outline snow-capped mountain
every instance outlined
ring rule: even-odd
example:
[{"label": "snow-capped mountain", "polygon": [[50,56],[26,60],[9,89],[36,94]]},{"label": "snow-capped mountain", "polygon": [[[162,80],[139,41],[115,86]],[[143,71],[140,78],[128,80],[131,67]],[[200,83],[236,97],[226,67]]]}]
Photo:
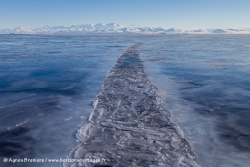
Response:
[{"label": "snow-capped mountain", "polygon": [[85,24],[79,25],[75,24],[71,26],[54,26],[52,27],[47,25],[40,28],[21,27],[17,27],[13,29],[4,29],[0,30],[0,34],[76,34],[97,33],[127,33],[148,34],[180,34],[184,33],[191,34],[250,34],[250,29],[205,29],[189,30],[185,30],[174,28],[165,29],[160,27],[153,27],[139,26],[135,25],[129,26],[120,25],[115,23],[111,23],[107,24],[97,23],[99,24]]}]

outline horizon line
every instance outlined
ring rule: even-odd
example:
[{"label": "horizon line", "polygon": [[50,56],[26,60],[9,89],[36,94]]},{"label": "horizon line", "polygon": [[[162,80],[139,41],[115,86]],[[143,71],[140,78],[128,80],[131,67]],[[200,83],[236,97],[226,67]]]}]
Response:
[{"label": "horizon line", "polygon": [[174,29],[185,30],[205,30],[218,29],[222,29],[226,30],[231,29],[239,29],[237,30],[246,29],[250,29],[250,26],[232,27],[225,28],[215,27],[209,27],[211,28],[205,27],[194,27],[190,26],[186,27],[180,27],[172,26],[168,27],[154,26],[136,25],[135,24],[127,25],[111,22],[109,23],[83,23],[79,24],[75,23],[71,25],[49,25],[47,24],[39,27],[23,26],[18,26],[6,28],[1,28],[0,30],[11,29],[22,28],[37,29],[47,27],[45,26],[52,27],[57,27],[61,26],[69,28],[70,27],[74,26],[74,25],[78,26],[85,25],[95,25],[100,24],[105,25],[112,24],[116,24],[120,26],[127,27],[140,27],[157,28],[161,28],[166,30],[174,28]]}]

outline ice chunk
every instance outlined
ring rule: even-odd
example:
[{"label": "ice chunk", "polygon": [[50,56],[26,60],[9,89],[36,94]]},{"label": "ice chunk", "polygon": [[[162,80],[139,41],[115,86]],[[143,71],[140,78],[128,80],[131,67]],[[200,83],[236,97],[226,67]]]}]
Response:
[{"label": "ice chunk", "polygon": [[80,140],[79,147],[75,152],[75,157],[84,158],[98,157],[100,159],[104,158],[108,161],[95,163],[84,163],[80,164],[74,163],[70,164],[78,167],[83,166],[90,166],[101,165],[121,167],[134,166],[181,166],[198,167],[196,155],[193,153],[189,144],[178,132],[176,127],[169,119],[169,112],[165,109],[163,100],[157,93],[157,89],[150,81],[144,70],[143,64],[139,57],[139,53],[136,49],[140,44],[135,44],[126,50],[117,61],[104,82],[102,90],[97,97],[96,103],[87,123],[80,128],[77,134],[78,139]]}]

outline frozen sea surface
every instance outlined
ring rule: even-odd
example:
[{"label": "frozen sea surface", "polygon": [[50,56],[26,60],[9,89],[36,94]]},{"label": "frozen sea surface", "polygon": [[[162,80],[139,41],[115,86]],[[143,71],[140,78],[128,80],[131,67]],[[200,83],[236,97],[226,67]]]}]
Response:
[{"label": "frozen sea surface", "polygon": [[[102,84],[108,71],[122,52],[133,43],[125,39],[121,39],[113,37],[87,37],[57,36],[1,35],[0,38],[0,102],[0,157],[1,157],[0,166],[23,166],[24,164],[17,163],[15,164],[3,163],[2,159],[5,157],[20,158],[65,158],[75,145],[75,135],[82,122],[86,121],[93,107],[96,95],[100,92]],[[48,167],[62,166],[62,163],[36,163],[35,166],[41,166]],[[34,166],[31,162],[24,165],[27,166]]]},{"label": "frozen sea surface", "polygon": [[172,116],[172,121],[179,125],[198,156],[198,161],[201,166],[206,167],[247,167],[250,163],[250,40],[250,36],[224,35],[187,35],[189,36],[169,37],[168,39],[146,44],[141,46],[142,57],[146,68],[146,72],[150,75],[153,82],[158,88],[166,101],[166,105]]},{"label": "frozen sea surface", "polygon": [[[194,162],[196,157],[199,165],[205,167],[217,166],[222,167],[247,167],[250,163],[250,60],[250,35],[174,35],[152,36],[49,36],[27,35],[0,35],[0,158],[8,157],[17,158],[65,158],[80,145],[82,139],[81,126],[89,122],[88,118],[98,106],[93,107],[94,102],[102,96],[106,81],[110,81],[108,74],[115,68],[114,64],[127,48],[136,43],[143,43],[137,49],[140,53],[140,59],[145,72],[149,77],[144,79],[148,80],[161,101],[158,105],[164,107],[171,115],[166,114],[166,122],[171,122],[177,134],[186,140],[191,146],[191,151],[194,155]],[[102,126],[120,127],[117,133],[121,131],[128,135],[117,135],[124,139],[120,146],[133,153],[142,146],[146,150],[150,145],[139,141],[140,147],[136,147],[136,141],[142,139],[133,135],[142,133],[142,129],[147,130],[144,124],[132,124],[130,120],[126,125],[121,121],[111,125],[107,118]],[[116,113],[120,107],[127,112],[131,112],[131,119],[135,114],[134,110],[126,110],[129,105],[122,103],[122,96],[119,101],[111,102],[107,104],[117,103],[116,107],[108,108]],[[27,167],[35,166],[48,167],[62,166],[62,163],[25,163]],[[151,153],[168,141],[159,144],[159,138],[151,142],[158,147],[150,147]],[[0,166],[12,166],[17,167],[25,165],[19,163],[11,164],[0,161]],[[149,155],[145,153],[137,156],[152,158],[153,153]],[[93,121],[98,122],[101,118],[93,114]],[[183,158],[176,158],[176,164],[181,164]],[[185,151],[181,152],[175,151],[186,159]],[[178,140],[169,147],[178,147]],[[143,89],[139,84],[139,87],[133,87],[133,90]],[[111,147],[109,156],[115,154]],[[86,150],[91,150],[91,147],[82,147]],[[111,144],[115,144],[115,140],[111,140]],[[86,155],[78,151],[80,156]],[[127,127],[123,130],[120,125]],[[135,98],[142,98],[138,94]],[[143,120],[150,122],[150,118]],[[107,110],[101,110],[104,114]],[[103,99],[108,97],[104,94]],[[126,157],[133,159],[134,156]],[[94,136],[96,131],[92,130]],[[133,161],[139,163],[138,159]],[[122,112],[116,115],[121,116]],[[155,124],[151,126],[159,126]]]}]

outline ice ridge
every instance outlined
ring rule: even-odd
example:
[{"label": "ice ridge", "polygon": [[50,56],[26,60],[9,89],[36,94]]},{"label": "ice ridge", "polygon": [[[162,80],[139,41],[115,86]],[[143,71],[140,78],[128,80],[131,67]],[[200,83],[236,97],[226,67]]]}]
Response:
[{"label": "ice ridge", "polygon": [[105,161],[98,162],[78,162],[64,163],[64,167],[80,167],[84,166],[89,167],[107,166],[114,167],[144,167],[148,166],[152,167],[156,166],[173,167],[198,167],[197,158],[186,139],[178,133],[176,125],[169,120],[170,114],[165,107],[161,97],[157,95],[157,89],[152,83],[145,72],[144,67],[140,58],[140,53],[136,48],[141,44],[135,44],[127,49],[118,59],[113,68],[111,68],[104,82],[102,90],[97,96],[93,111],[89,117],[89,121],[82,125],[77,134],[77,137],[79,141],[77,146],[71,153],[69,157],[79,159],[105,159]]}]

